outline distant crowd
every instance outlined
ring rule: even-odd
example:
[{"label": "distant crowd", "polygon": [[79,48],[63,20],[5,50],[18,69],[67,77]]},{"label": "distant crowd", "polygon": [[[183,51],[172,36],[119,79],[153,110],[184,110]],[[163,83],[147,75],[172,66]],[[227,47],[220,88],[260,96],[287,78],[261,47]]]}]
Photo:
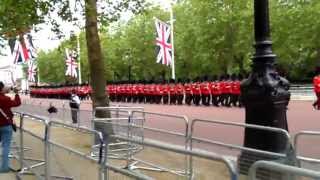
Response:
[{"label": "distant crowd", "polygon": [[[193,81],[189,80],[181,81],[180,80],[176,81],[172,80],[168,82],[157,82],[149,81],[150,82],[140,81],[128,83],[119,82],[115,83],[109,83],[105,88],[111,102],[117,102],[138,103],[161,104],[180,105],[184,104],[188,105],[221,106],[232,107],[230,106],[241,107],[240,93],[241,95],[240,84],[242,77],[239,75],[225,75],[218,78],[214,77],[210,79],[204,78]],[[90,98],[92,90],[90,86],[86,85],[79,86],[58,86],[32,87],[30,91],[31,97],[68,99],[70,96],[71,92],[74,92],[82,99]]]}]

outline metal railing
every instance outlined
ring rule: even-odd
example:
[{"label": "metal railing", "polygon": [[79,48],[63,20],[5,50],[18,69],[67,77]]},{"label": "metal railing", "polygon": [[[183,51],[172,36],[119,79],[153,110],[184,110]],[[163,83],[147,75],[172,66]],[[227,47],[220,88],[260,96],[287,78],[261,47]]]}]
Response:
[{"label": "metal railing", "polygon": [[320,139],[320,132],[318,131],[302,131],[295,134],[294,139],[294,147],[297,153],[297,158],[300,162],[302,161],[312,163],[320,163],[320,159],[308,157],[301,156],[298,154],[300,149],[298,147],[299,139],[303,136],[314,136]]},{"label": "metal railing", "polygon": [[[189,136],[190,144],[190,150],[193,150],[193,146],[194,142],[201,142],[215,146],[223,147],[225,148],[238,150],[267,156],[268,157],[282,158],[287,160],[290,161],[296,159],[295,155],[292,150],[292,147],[289,133],[285,130],[278,128],[269,127],[256,125],[247,124],[231,122],[226,122],[214,120],[210,120],[194,119],[191,123],[190,138]],[[211,124],[214,125],[221,125],[239,127],[254,129],[259,130],[272,132],[282,134],[286,140],[285,150],[284,153],[278,153],[246,147],[229,143],[225,143],[220,141],[216,141],[208,139],[203,138],[195,137],[195,129],[196,131],[195,125],[202,123],[209,125]],[[193,167],[193,160],[192,156],[189,160],[189,162],[190,166]],[[189,169],[193,170],[193,168]],[[250,166],[250,164],[247,165]],[[193,172],[190,173],[193,174]]]},{"label": "metal railing", "polygon": [[[314,171],[297,167],[286,165],[274,162],[268,161],[256,161],[251,167],[249,171],[249,180],[257,180],[256,176],[257,174],[257,169],[262,168],[267,169],[273,171],[279,172],[283,174],[287,174],[295,176],[306,177],[317,179],[320,179],[320,172],[318,171]],[[290,176],[290,180],[291,180],[292,176]]]},{"label": "metal railing", "polygon": [[150,147],[167,151],[181,154],[186,155],[193,157],[197,157],[202,158],[209,160],[220,162],[226,165],[227,168],[230,174],[230,180],[237,180],[238,177],[236,168],[230,160],[222,156],[217,155],[198,151],[193,151],[187,150],[183,148],[176,147],[170,146],[155,142],[152,142],[148,140],[146,140],[143,142],[132,139],[129,139],[125,137],[119,136],[113,136],[116,138],[121,140],[130,142]]},{"label": "metal railing", "polygon": [[[107,155],[107,150],[102,150],[106,148],[105,147],[103,138],[101,132],[71,125],[67,124],[61,122],[51,121],[47,118],[27,113],[21,112],[16,112],[14,113],[19,114],[20,118],[19,127],[20,136],[19,137],[20,141],[19,145],[20,149],[25,149],[24,137],[25,133],[26,133],[38,139],[43,143],[44,153],[44,159],[39,163],[31,165],[25,163],[26,157],[25,159],[24,151],[20,150],[17,157],[22,170],[16,175],[20,178],[24,174],[30,174],[26,171],[31,171],[33,175],[35,175],[37,179],[41,179],[50,180],[51,178],[68,179],[74,179],[71,177],[63,176],[59,176],[53,175],[52,171],[50,167],[51,166],[50,157],[52,152],[51,147],[57,147],[70,154],[70,153],[75,155],[80,158],[88,160],[95,163],[99,166],[99,180],[107,180],[106,171],[109,170],[121,174],[125,177],[146,180],[150,180],[151,178],[142,174],[126,170],[107,163],[106,161]],[[83,131],[90,132],[98,136],[100,140],[99,154],[99,158],[95,159],[87,155],[72,148],[58,143],[51,139],[51,128],[58,126],[65,128],[70,128],[79,131]],[[43,136],[38,135],[25,128],[24,123],[27,120],[39,122],[43,124],[44,128]],[[43,173],[39,173],[33,170],[35,168],[43,165]],[[24,118],[29,117],[31,118],[26,119]]]}]

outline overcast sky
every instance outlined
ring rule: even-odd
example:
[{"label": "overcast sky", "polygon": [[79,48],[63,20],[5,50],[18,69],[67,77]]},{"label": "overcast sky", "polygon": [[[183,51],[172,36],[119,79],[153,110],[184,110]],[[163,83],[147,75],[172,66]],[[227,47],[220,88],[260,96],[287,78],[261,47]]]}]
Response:
[{"label": "overcast sky", "polygon": [[[35,33],[32,33],[34,40],[34,44],[38,50],[46,50],[44,51],[50,50],[56,48],[60,44],[61,40],[57,39],[55,33],[51,31],[50,26],[46,25],[41,25],[39,26],[43,29]],[[1,56],[0,54],[0,68],[7,65],[12,63],[13,59],[10,54],[10,49],[7,45],[5,49],[1,51],[5,53],[9,56]],[[68,23],[62,23],[62,24],[61,28],[64,34],[68,37],[71,31],[79,32],[79,28],[75,27]],[[153,3],[161,5],[164,9],[169,7],[169,2],[174,0],[147,0]],[[75,0],[70,0],[71,4]],[[127,18],[129,17],[125,17],[123,18]]]},{"label": "overcast sky", "polygon": [[[60,40],[59,40],[55,38],[55,34],[50,30],[50,27],[42,26],[43,28],[44,29],[40,31],[35,34],[34,33],[35,41],[35,45],[38,46],[39,49],[46,50],[52,49],[58,47]],[[78,31],[80,30],[76,27],[72,26],[72,25],[67,23],[63,23],[62,29],[65,34],[69,35],[70,31],[80,32]],[[169,5],[170,0],[147,0],[150,1],[153,3],[159,4],[165,8],[167,8]],[[124,17],[125,19],[129,17]]]}]

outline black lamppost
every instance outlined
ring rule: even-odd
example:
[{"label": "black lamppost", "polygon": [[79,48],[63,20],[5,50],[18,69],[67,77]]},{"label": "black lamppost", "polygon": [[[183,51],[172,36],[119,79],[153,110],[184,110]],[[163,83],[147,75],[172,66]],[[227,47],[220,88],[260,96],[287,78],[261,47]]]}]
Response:
[{"label": "black lamppost", "polygon": [[[241,85],[242,98],[245,109],[246,123],[280,128],[288,130],[287,118],[286,115],[287,106],[290,98],[289,87],[289,82],[277,73],[274,67],[276,56],[272,51],[272,43],[270,35],[269,20],[269,4],[268,0],[254,0],[254,11],[255,45],[254,43],[255,53],[252,59],[253,59],[252,71],[248,79],[244,80]],[[257,149],[275,152],[283,152],[286,147],[286,140],[284,136],[280,134],[246,128],[245,131],[244,142],[244,146]],[[249,166],[256,161],[261,159],[276,160],[276,159],[264,156],[265,155],[244,151],[241,154],[239,159],[240,173],[247,174]]]}]

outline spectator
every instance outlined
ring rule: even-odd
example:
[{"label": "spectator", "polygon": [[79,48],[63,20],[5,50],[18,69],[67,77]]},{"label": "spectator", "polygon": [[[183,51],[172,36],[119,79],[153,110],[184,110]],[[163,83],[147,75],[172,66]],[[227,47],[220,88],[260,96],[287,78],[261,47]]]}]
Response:
[{"label": "spectator", "polygon": [[0,173],[5,173],[10,171],[9,162],[9,156],[10,148],[12,137],[12,130],[16,131],[16,126],[12,116],[14,116],[11,110],[12,107],[16,107],[20,105],[21,103],[20,97],[19,97],[18,93],[18,89],[14,88],[13,90],[15,94],[15,97],[13,101],[9,96],[6,96],[7,93],[9,93],[10,89],[9,87],[5,87],[3,83],[3,82],[0,81],[0,134],[2,145],[2,153],[1,160]]},{"label": "spectator", "polygon": [[78,123],[78,114],[80,106],[80,99],[75,93],[75,91],[72,91],[71,94],[70,103],[69,103],[71,110],[72,121],[74,124]]}]

